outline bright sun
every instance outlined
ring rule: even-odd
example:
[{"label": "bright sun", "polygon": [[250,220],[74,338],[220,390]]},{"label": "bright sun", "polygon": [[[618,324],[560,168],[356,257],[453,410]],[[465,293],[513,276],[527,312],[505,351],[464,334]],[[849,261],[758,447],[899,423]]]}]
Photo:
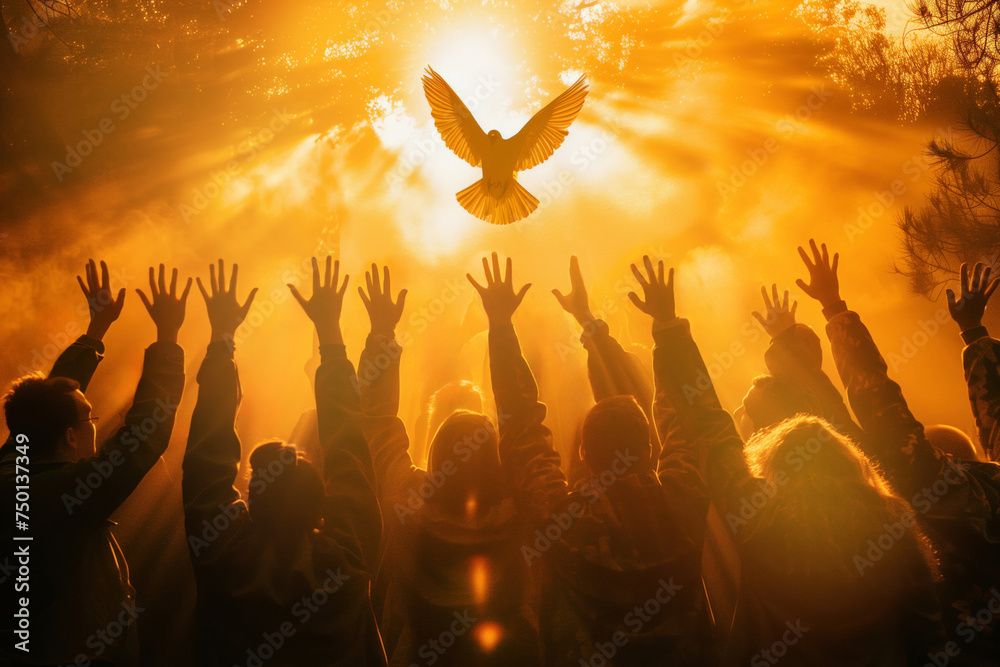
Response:
[{"label": "bright sun", "polygon": [[489,29],[480,24],[472,23],[437,38],[425,57],[427,61],[420,66],[430,65],[445,79],[469,108],[483,128],[499,127],[503,111],[500,101],[509,99],[518,92],[518,83],[515,79],[519,64],[516,60],[519,51],[509,35],[504,35],[497,28]]}]

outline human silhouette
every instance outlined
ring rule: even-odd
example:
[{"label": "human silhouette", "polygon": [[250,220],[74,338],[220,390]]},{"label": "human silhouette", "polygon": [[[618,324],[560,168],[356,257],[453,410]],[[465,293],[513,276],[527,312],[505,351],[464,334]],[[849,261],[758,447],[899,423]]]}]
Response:
[{"label": "human silhouette", "polygon": [[[932,654],[940,662],[942,655],[957,664],[987,664],[1000,655],[1000,642],[995,634],[974,617],[982,609],[996,608],[995,587],[1000,578],[1000,534],[996,520],[1000,506],[1000,465],[975,461],[959,461],[931,446],[920,423],[910,411],[899,385],[888,377],[888,368],[872,337],[857,313],[850,311],[840,295],[838,273],[839,254],[829,255],[826,245],[810,240],[810,253],[800,247],[798,251],[809,272],[810,283],[798,280],[799,287],[822,305],[837,370],[847,390],[850,405],[865,432],[864,451],[877,462],[895,489],[910,501],[916,520],[933,542],[940,561],[942,578],[939,595],[944,607],[944,625],[949,643]],[[960,646],[956,656],[947,651]]]},{"label": "human silhouette", "polygon": [[738,542],[741,558],[740,592],[736,615],[723,652],[722,665],[769,663],[779,656],[783,665],[908,664],[926,658],[926,648],[934,636],[936,604],[932,586],[937,566],[929,545],[918,529],[900,531],[896,546],[869,572],[859,572],[854,558],[886,530],[885,526],[901,522],[909,509],[853,442],[820,418],[800,414],[760,433],[744,447],[730,415],[723,410],[712,385],[694,394],[688,390],[709,375],[686,320],[676,316],[672,272],[665,277],[662,261],[655,270],[649,258],[644,258],[645,274],[633,268],[645,297],[629,296],[653,318],[654,360],[658,398],[661,391],[674,413],[668,439],[689,441],[698,449],[695,456],[711,499]]},{"label": "human silhouette", "polygon": [[[681,447],[660,449],[659,467],[651,455],[649,423],[634,394],[602,396],[583,421],[580,451],[591,475],[569,489],[545,421],[546,407],[539,402],[534,378],[521,352],[511,318],[529,286],[514,293],[511,259],[502,273],[497,253],[492,254],[492,270],[484,257],[485,287],[474,281],[490,321],[490,365],[498,412],[506,418],[500,423],[500,454],[520,504],[531,512],[536,535],[521,550],[540,581],[540,626],[545,645],[545,665],[588,664],[644,665],[659,662],[682,665],[701,665],[709,662],[710,627],[700,580],[701,546],[708,500],[696,468]],[[596,338],[588,364],[597,379],[595,397],[610,389],[610,385],[633,386],[637,394],[648,397],[631,359],[591,313],[577,262],[571,260],[572,292],[555,296]]]},{"label": "human silhouette", "polygon": [[[101,665],[134,664],[138,657],[137,625],[147,601],[139,599],[130,582],[127,561],[113,534],[111,516],[127,499],[167,448],[184,386],[184,355],[176,339],[184,318],[190,279],[178,297],[176,268],[167,287],[164,265],[149,269],[150,296],[136,289],[157,329],[156,341],[146,349],[142,372],[131,407],[117,432],[98,447],[92,406],[84,393],[104,353],[103,337],[124,306],[125,290],[112,294],[107,264],[88,262],[85,281],[78,277],[91,311],[88,331],[59,356],[48,378],[36,373],[18,379],[4,397],[4,411],[11,438],[0,457],[0,487],[6,507],[15,508],[15,486],[27,486],[31,491],[26,529],[16,529],[12,521],[3,522],[2,535],[5,545],[28,545],[30,576],[25,587],[15,592],[15,576],[5,577],[0,653],[10,665],[53,665],[67,663]],[[16,608],[23,594],[29,599],[30,641],[18,649]],[[14,537],[31,536],[31,542],[13,542]]]},{"label": "human silhouette", "polygon": [[198,656],[203,665],[263,664],[272,665],[384,665],[385,658],[368,594],[381,534],[381,520],[367,447],[361,431],[359,398],[353,365],[348,361],[340,329],[340,313],[348,278],[339,283],[339,265],[327,257],[324,278],[313,257],[313,295],[307,300],[290,284],[292,293],[316,327],[322,360],[316,371],[316,401],[319,433],[323,452],[322,473],[292,446],[280,441],[265,442],[254,449],[249,458],[252,471],[246,502],[234,486],[242,453],[235,424],[242,393],[234,357],[234,334],[250,309],[256,288],[241,305],[236,298],[237,265],[227,286],[223,260],[210,269],[210,291],[198,280],[211,322],[211,341],[198,375],[199,391],[183,466],[183,497],[189,549],[198,587],[196,619]]},{"label": "human silhouette", "polygon": [[528,572],[520,551],[525,535],[525,524],[508,489],[498,455],[496,429],[487,415],[459,409],[444,420],[431,440],[428,469],[415,467],[408,452],[409,438],[398,415],[401,348],[393,335],[402,312],[406,289],[393,300],[388,267],[380,275],[376,265],[366,276],[367,290],[359,289],[370,318],[371,328],[358,370],[365,431],[371,452],[386,528],[386,546],[379,577],[386,578],[386,600],[380,620],[391,664],[482,665],[536,664],[541,656],[535,616],[530,606]]},{"label": "human silhouette", "polygon": [[1000,283],[1000,277],[990,281],[991,267],[978,263],[970,270],[967,264],[963,263],[960,270],[960,294],[956,295],[952,289],[947,290],[949,313],[960,329],[961,336],[966,347],[963,351],[963,365],[973,413],[975,417],[980,446],[986,453],[988,460],[1000,462],[1000,341],[990,336],[982,321],[989,299]]}]

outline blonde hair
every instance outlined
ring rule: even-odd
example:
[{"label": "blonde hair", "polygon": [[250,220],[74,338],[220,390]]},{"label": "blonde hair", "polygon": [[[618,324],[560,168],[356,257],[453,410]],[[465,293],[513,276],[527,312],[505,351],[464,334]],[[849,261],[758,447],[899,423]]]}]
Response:
[{"label": "blonde hair", "polygon": [[746,445],[745,454],[752,473],[769,483],[774,492],[765,523],[778,530],[787,553],[802,571],[809,572],[836,565],[849,567],[861,544],[886,531],[886,526],[900,524],[908,528],[899,543],[907,545],[899,553],[935,580],[938,576],[938,564],[929,541],[917,524],[915,511],[893,488],[857,444],[820,417],[800,414],[755,434]]}]

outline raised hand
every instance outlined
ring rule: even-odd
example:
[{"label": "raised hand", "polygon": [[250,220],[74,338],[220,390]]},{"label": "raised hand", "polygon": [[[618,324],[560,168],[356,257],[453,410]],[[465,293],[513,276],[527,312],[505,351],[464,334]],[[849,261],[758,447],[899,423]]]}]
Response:
[{"label": "raised hand", "polygon": [[358,291],[369,315],[372,334],[380,334],[392,337],[396,325],[402,316],[407,289],[401,289],[394,304],[391,293],[391,278],[388,266],[383,267],[383,279],[381,285],[377,265],[373,263],[370,271],[366,273],[367,295],[364,288],[359,287]]},{"label": "raised hand", "polygon": [[508,257],[506,261],[506,276],[502,277],[497,252],[492,252],[492,272],[487,258],[482,258],[486,280],[486,286],[481,285],[473,279],[472,274],[467,274],[468,279],[480,296],[491,327],[501,326],[510,323],[512,315],[520,305],[531,284],[526,284],[515,293],[512,282],[512,260]]},{"label": "raised hand", "polygon": [[288,284],[290,291],[315,326],[320,344],[343,344],[340,320],[344,296],[350,276],[345,274],[343,281],[339,286],[339,261],[334,262],[332,256],[327,255],[325,267],[325,277],[321,284],[319,264],[316,258],[312,257],[313,279],[313,294],[309,300],[305,300],[294,285]]},{"label": "raised hand", "polygon": [[233,264],[228,292],[225,283],[224,261],[219,258],[218,263],[218,277],[217,279],[214,265],[209,265],[211,294],[207,291],[200,278],[197,278],[197,284],[205,301],[211,328],[211,341],[234,341],[236,331],[247,315],[257,291],[257,287],[251,290],[244,304],[240,305],[236,297],[236,288],[238,272],[238,264]]},{"label": "raised hand", "polygon": [[958,298],[951,288],[946,290],[950,314],[962,331],[981,326],[983,317],[988,301],[1000,282],[1000,277],[990,281],[991,267],[977,261],[970,276],[968,265],[964,262],[961,266],[961,293]]},{"label": "raised hand", "polygon": [[571,288],[569,294],[563,295],[557,288],[551,291],[565,311],[572,315],[581,325],[591,322],[595,319],[590,310],[589,298],[584,284],[577,256],[572,256],[570,260],[570,272]]},{"label": "raised hand", "polygon": [[140,289],[135,289],[157,328],[157,340],[161,342],[176,342],[178,332],[183,322],[185,316],[186,300],[193,281],[189,277],[180,298],[177,296],[176,289],[178,274],[177,268],[173,269],[170,284],[168,289],[165,279],[165,265],[159,264],[158,282],[155,277],[154,268],[149,267],[149,278],[151,294],[151,299],[147,297]]},{"label": "raised hand", "polygon": [[643,256],[643,262],[646,272],[645,277],[635,264],[631,264],[630,268],[643,290],[645,299],[641,300],[634,291],[628,293],[628,297],[639,310],[653,317],[655,323],[665,323],[676,319],[673,286],[673,268],[670,269],[665,280],[664,273],[664,262],[660,260],[655,272],[649,256]]},{"label": "raised hand", "polygon": [[100,262],[101,273],[99,281],[95,260],[91,259],[85,266],[86,284],[81,276],[76,277],[88,303],[90,315],[90,323],[87,330],[87,336],[101,341],[112,323],[118,319],[123,308],[126,291],[124,287],[119,290],[116,299],[111,293],[108,267],[104,261]]},{"label": "raised hand", "polygon": [[801,278],[795,282],[806,294],[815,299],[825,308],[840,301],[839,284],[837,273],[839,254],[835,253],[831,261],[825,243],[818,249],[814,240],[810,239],[810,246],[812,253],[812,260],[802,247],[798,247],[798,252],[810,273],[810,282],[808,286]]},{"label": "raised hand", "polygon": [[772,284],[772,300],[765,286],[760,287],[765,306],[766,315],[754,310],[751,314],[758,320],[766,332],[773,338],[795,324],[795,312],[797,308],[797,301],[793,301],[789,309],[789,292],[785,290],[783,300],[779,299],[779,294],[776,284]]}]

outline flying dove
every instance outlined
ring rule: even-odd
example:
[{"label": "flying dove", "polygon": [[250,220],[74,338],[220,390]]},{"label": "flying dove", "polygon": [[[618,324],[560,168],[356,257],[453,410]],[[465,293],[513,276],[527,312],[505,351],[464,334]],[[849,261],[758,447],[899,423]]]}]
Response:
[{"label": "flying dove", "polygon": [[506,225],[526,217],[537,208],[539,200],[517,182],[517,172],[532,168],[548,159],[566,138],[567,130],[582,108],[588,89],[584,76],[532,117],[519,132],[509,139],[504,139],[496,129],[485,134],[464,103],[441,76],[429,67],[422,79],[423,87],[435,124],[447,147],[474,167],[482,167],[483,178],[456,194],[458,202],[471,214],[489,223]]}]

